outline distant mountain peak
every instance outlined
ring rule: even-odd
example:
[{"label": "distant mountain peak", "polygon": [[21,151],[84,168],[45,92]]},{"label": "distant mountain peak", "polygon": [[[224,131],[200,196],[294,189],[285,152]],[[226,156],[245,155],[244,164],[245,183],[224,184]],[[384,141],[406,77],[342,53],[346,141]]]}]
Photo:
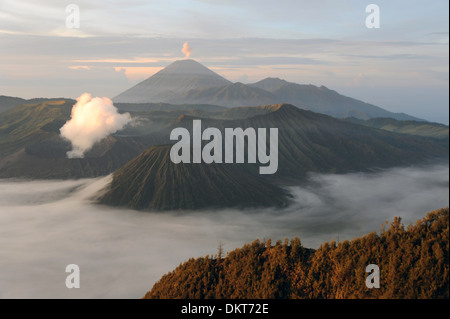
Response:
[{"label": "distant mountain peak", "polygon": [[211,70],[202,64],[192,59],[184,59],[182,60],[178,60],[172,63],[157,73],[166,74],[179,74],[200,75],[211,75],[221,77],[221,76]]},{"label": "distant mountain peak", "polygon": [[277,77],[268,77],[258,82],[274,82],[285,83],[289,83],[285,80]]},{"label": "distant mountain peak", "polygon": [[133,103],[160,102],[165,102],[175,95],[183,94],[193,89],[213,87],[219,87],[231,84],[231,82],[214,72],[195,60],[189,59],[178,60],[172,63],[152,76],[125,91],[113,98],[114,102]]},{"label": "distant mountain peak", "polygon": [[285,80],[281,79],[277,77],[269,77],[250,85],[251,86],[260,88],[269,91],[280,88],[280,87],[289,83]]},{"label": "distant mountain peak", "polygon": [[190,59],[184,59],[175,61],[152,76],[113,98],[115,103],[158,103],[162,102],[173,104],[206,104],[227,107],[264,105],[282,103],[288,103],[298,107],[338,118],[356,117],[362,119],[381,117],[390,117],[402,120],[420,120],[411,116],[393,113],[374,105],[349,97],[342,95],[337,92],[322,85],[318,86],[311,84],[299,84],[275,77],[269,77],[253,84],[233,83],[197,61]]}]

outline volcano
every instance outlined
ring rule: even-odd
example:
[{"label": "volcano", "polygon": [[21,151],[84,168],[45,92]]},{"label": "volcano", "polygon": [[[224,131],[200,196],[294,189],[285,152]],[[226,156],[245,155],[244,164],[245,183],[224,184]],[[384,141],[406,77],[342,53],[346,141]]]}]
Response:
[{"label": "volcano", "polygon": [[199,63],[191,59],[177,60],[152,76],[134,86],[113,98],[113,102],[132,103],[161,102],[166,102],[168,98],[186,93],[191,90],[201,88],[219,87],[231,84],[231,82]]},{"label": "volcano", "polygon": [[233,83],[196,61],[191,59],[177,60],[157,73],[113,98],[114,103],[166,103],[178,105],[185,104],[197,105],[202,104],[226,107],[254,106],[285,103],[294,105],[299,108],[332,116],[336,118],[347,118],[351,117],[364,120],[383,117],[401,120],[424,121],[407,114],[391,112],[380,107],[341,94],[324,86],[307,85],[290,82],[277,78],[268,78],[252,84]]}]

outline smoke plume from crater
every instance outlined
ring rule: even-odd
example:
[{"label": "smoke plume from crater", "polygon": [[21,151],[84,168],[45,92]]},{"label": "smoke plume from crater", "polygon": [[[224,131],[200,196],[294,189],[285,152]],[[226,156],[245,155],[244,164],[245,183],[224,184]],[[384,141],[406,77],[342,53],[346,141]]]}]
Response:
[{"label": "smoke plume from crater", "polygon": [[193,49],[189,46],[188,42],[185,42],[183,45],[182,49],[182,53],[185,54],[185,57],[188,58],[190,57],[192,50]]},{"label": "smoke plume from crater", "polygon": [[80,158],[84,157],[85,152],[89,150],[98,142],[110,135],[120,130],[131,121],[131,117],[129,113],[122,114],[118,113],[117,109],[109,98],[104,97],[102,98],[97,97],[93,98],[89,93],[85,93],[77,98],[77,103],[73,106],[71,114],[71,119],[67,121],[60,130],[61,136],[71,142],[72,146],[72,150],[67,153],[68,158]]}]

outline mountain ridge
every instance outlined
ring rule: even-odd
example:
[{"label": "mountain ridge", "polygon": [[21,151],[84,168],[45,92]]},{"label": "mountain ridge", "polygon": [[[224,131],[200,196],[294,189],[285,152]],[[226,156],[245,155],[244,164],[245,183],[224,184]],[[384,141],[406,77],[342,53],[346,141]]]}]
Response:
[{"label": "mountain ridge", "polygon": [[[223,86],[192,89],[180,96],[169,100],[170,103],[180,104],[184,101],[188,101],[193,104],[211,104],[229,107],[249,106],[253,106],[271,104],[274,102],[274,97],[267,91],[257,88],[253,88],[239,82]],[[222,101],[228,101],[225,103]]]},{"label": "mountain ridge", "polygon": [[423,122],[417,123],[417,121],[400,121],[395,119],[389,118],[376,118],[365,120],[358,119],[354,118],[347,118],[344,120],[354,123],[376,128],[398,133],[413,135],[432,137],[440,139],[449,139],[449,127],[443,124],[430,122]]},{"label": "mountain ridge", "polygon": [[135,103],[158,102],[167,102],[167,97],[188,92],[190,90],[198,88],[203,88],[228,85],[231,82],[199,63],[193,60],[179,60],[172,63],[152,76],[139,83],[127,90],[114,97],[112,101],[120,103]]},{"label": "mountain ridge", "polygon": [[[221,191],[217,179],[211,184],[211,176],[219,176],[224,188],[231,187],[241,190],[237,194],[245,194],[249,191],[258,195],[260,205],[268,204],[284,198],[279,191],[273,191],[270,187],[295,185],[302,181],[310,172],[323,173],[343,173],[368,171],[396,166],[405,166],[434,160],[441,161],[448,156],[448,143],[428,138],[407,136],[347,122],[330,116],[300,109],[290,104],[279,104],[257,108],[261,113],[239,119],[202,118],[194,115],[181,115],[174,119],[167,128],[168,133],[174,128],[185,128],[190,134],[191,140],[194,120],[201,120],[201,130],[211,127],[217,128],[224,137],[225,128],[278,128],[278,170],[272,175],[259,175],[260,163],[249,164],[187,163],[174,164],[167,154],[174,141],[164,149],[164,156],[139,155],[114,174],[112,183],[107,187],[107,196],[102,198],[102,203],[115,206],[119,205],[147,210],[192,209],[196,207],[229,207],[230,203],[220,196],[227,192]],[[208,188],[218,190],[216,196],[199,191],[195,185],[209,185]],[[235,204],[245,204],[244,199],[234,194]],[[154,154],[156,145],[147,150],[142,154]],[[184,174],[191,177],[192,183],[190,189]],[[180,186],[183,196],[176,193],[176,185]],[[245,147],[245,159],[249,155]],[[147,179],[148,173],[154,176]],[[156,183],[162,187],[151,186]],[[158,158],[151,162],[151,157]],[[171,200],[166,199],[171,194]],[[222,150],[222,163],[224,154]]]},{"label": "mountain ridge", "polygon": [[363,102],[353,98],[342,95],[337,92],[322,85],[318,87],[311,84],[299,84],[276,78],[267,78],[248,86],[264,89],[272,93],[277,100],[283,100],[284,103],[290,103],[303,108],[320,113],[330,115],[339,118],[355,117],[366,120],[370,118],[385,117],[390,117],[399,120],[411,120],[422,121],[424,120],[402,113],[396,113],[388,111],[369,103]]},{"label": "mountain ridge", "polygon": [[[122,104],[123,110],[132,114],[133,124],[123,130],[96,144],[84,159],[72,159],[63,158],[70,145],[59,136],[59,130],[70,117],[73,100],[61,100],[32,104],[20,105],[4,112],[0,118],[0,177],[53,178],[75,178],[99,176],[113,172],[153,145],[172,143],[169,138],[172,129],[180,126],[191,127],[193,119],[202,119],[202,127],[211,126],[221,129],[225,127],[280,127],[280,162],[278,174],[299,178],[309,171],[329,173],[365,170],[371,167],[389,167],[422,162],[433,155],[448,157],[448,135],[442,139],[430,139],[425,136],[407,135],[344,121],[325,115],[282,104],[252,107],[220,108],[210,109],[210,105],[126,104]],[[421,134],[434,134],[434,127],[425,126],[421,130]],[[407,127],[423,127],[423,122],[410,122]],[[120,142],[113,143],[113,138]],[[185,119],[177,121],[180,117]]]},{"label": "mountain ridge", "polygon": [[175,61],[160,71],[113,98],[114,102],[127,103],[141,103],[160,102],[176,104],[210,104],[227,107],[250,106],[265,104],[289,103],[298,107],[333,116],[339,118],[354,117],[366,120],[375,117],[390,117],[401,120],[422,120],[406,114],[390,112],[382,108],[341,94],[324,86],[307,85],[294,83],[278,78],[267,78],[252,84],[234,83],[224,78],[196,61],[188,59]]}]

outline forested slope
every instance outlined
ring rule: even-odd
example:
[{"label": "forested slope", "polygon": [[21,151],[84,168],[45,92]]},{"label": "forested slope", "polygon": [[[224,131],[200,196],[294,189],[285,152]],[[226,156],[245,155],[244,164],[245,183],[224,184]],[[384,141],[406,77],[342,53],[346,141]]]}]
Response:
[{"label": "forested slope", "polygon": [[[299,238],[276,243],[255,241],[231,252],[224,259],[220,256],[191,259],[161,278],[145,296],[145,298],[316,298],[323,299],[346,298],[449,298],[449,207],[429,213],[414,225],[404,226],[399,218],[395,218],[388,229],[384,223],[379,233],[372,233],[350,241],[325,243],[316,250],[308,249],[302,246]],[[365,271],[368,264],[377,264],[380,269],[380,288],[368,289],[364,283],[368,275]]]}]

